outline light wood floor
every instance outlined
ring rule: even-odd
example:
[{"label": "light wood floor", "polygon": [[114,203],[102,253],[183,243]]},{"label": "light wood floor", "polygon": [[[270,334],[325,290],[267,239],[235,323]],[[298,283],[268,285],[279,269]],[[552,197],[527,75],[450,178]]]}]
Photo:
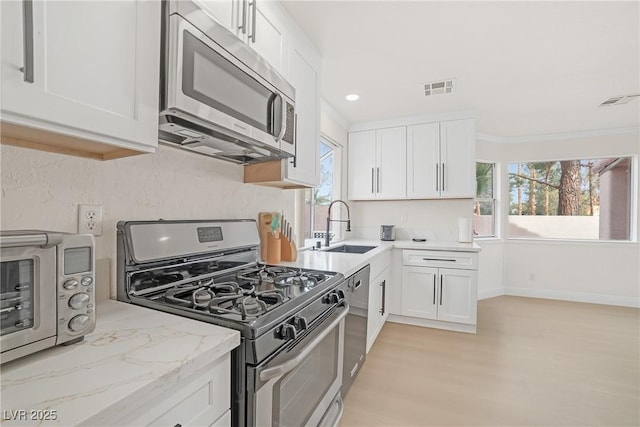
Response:
[{"label": "light wood floor", "polygon": [[640,426],[640,313],[639,309],[538,299],[503,296],[478,302],[478,334],[474,335],[396,324],[387,322],[370,352],[366,362],[345,399],[345,408],[341,426],[438,426],[442,425],[539,426]]}]

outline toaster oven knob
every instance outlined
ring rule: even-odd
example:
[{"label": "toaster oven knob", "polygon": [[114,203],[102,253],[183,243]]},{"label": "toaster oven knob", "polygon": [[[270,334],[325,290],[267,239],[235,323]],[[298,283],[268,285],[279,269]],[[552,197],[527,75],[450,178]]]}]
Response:
[{"label": "toaster oven knob", "polygon": [[74,332],[78,332],[83,330],[86,329],[90,322],[90,320],[89,316],[82,314],[83,315],[78,315],[72,318],[69,322],[68,326],[70,330]]},{"label": "toaster oven knob", "polygon": [[90,296],[86,293],[78,293],[74,295],[69,299],[69,306],[74,309],[81,309],[85,308],[90,301]]},{"label": "toaster oven knob", "polygon": [[76,279],[69,279],[63,283],[63,287],[68,290],[71,290],[77,288],[79,283]]},{"label": "toaster oven knob", "polygon": [[86,287],[86,286],[90,286],[93,282],[93,280],[92,276],[83,276],[81,280],[81,284]]}]

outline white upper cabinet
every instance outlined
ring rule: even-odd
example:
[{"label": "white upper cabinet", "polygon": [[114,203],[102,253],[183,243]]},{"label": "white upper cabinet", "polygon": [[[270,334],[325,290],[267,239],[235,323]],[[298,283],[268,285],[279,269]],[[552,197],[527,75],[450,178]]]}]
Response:
[{"label": "white upper cabinet", "polygon": [[93,1],[89,2],[33,1],[31,10],[23,8],[28,2],[7,1],[2,3],[2,142],[18,145],[24,140],[47,145],[60,144],[63,152],[105,159],[141,152],[154,152],[158,139],[158,98],[160,54],[160,2],[136,1]]},{"label": "white upper cabinet", "polygon": [[350,133],[348,138],[348,196],[350,200],[367,199],[375,199],[375,191],[376,145],[376,131],[363,131]]},{"label": "white upper cabinet", "polygon": [[439,123],[431,123],[422,125],[408,126],[407,131],[407,198],[437,198],[440,194],[439,190],[440,168],[440,128]]},{"label": "white upper cabinet", "polygon": [[319,181],[319,148],[320,126],[320,95],[319,56],[314,49],[299,38],[293,42],[290,54],[289,80],[296,90],[296,159],[285,159],[285,180],[307,186],[316,186]]},{"label": "white upper cabinet", "polygon": [[211,16],[249,45],[273,67],[281,74],[286,73],[287,51],[286,41],[287,29],[286,20],[278,9],[278,5],[272,1],[244,0],[195,0],[197,4]]},{"label": "white upper cabinet", "polygon": [[[286,76],[287,48],[286,25],[272,2],[254,0],[248,3],[252,5],[252,9],[248,15],[252,19],[251,31],[247,33],[247,41],[262,57],[278,71],[282,74]],[[291,83],[297,88],[296,84],[292,82]]]},{"label": "white upper cabinet", "polygon": [[408,136],[407,149],[407,197],[416,199],[443,198],[473,198],[475,194],[475,121],[471,119],[459,120],[408,126],[407,131]]},{"label": "white upper cabinet", "polygon": [[406,127],[397,127],[371,131],[353,132],[349,134],[348,151],[348,197],[352,200],[391,199],[401,199],[406,197]]},{"label": "white upper cabinet", "polygon": [[475,129],[474,120],[468,119],[408,126],[408,138],[407,174],[408,188],[407,194],[409,198],[471,198],[475,196]]},{"label": "white upper cabinet", "polygon": [[444,198],[474,198],[476,193],[475,168],[475,120],[457,120],[440,123],[440,159],[442,164],[440,174],[442,179],[440,185],[440,196]]},{"label": "white upper cabinet", "polygon": [[[317,50],[308,40],[303,32],[286,14],[277,2],[259,1],[256,8],[256,21],[255,44],[251,44],[258,53],[275,67],[282,66],[279,70],[295,89],[296,113],[295,133],[296,137],[296,157],[277,161],[260,163],[244,166],[244,182],[288,189],[315,187],[319,182],[319,151],[321,99],[320,92],[320,77],[321,57]],[[248,42],[253,43],[253,36]],[[253,35],[252,29],[248,34]]]}]

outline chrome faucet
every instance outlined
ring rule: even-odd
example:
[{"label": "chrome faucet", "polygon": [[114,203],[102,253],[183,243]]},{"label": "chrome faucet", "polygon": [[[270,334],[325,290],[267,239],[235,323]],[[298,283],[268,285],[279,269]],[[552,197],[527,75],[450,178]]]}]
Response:
[{"label": "chrome faucet", "polygon": [[[350,216],[349,207],[344,201],[337,199],[339,200],[335,200],[329,205],[325,238],[325,246],[328,247],[330,243],[330,238],[329,234],[330,228],[330,222],[347,222],[346,231],[350,233],[351,229]],[[344,204],[347,210],[347,216],[348,216],[347,220],[331,220],[331,207],[338,202]]]}]

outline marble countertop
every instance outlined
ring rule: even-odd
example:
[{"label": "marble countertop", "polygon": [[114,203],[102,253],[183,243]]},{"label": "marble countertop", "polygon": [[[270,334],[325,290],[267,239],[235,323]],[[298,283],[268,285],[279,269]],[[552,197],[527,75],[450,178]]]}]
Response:
[{"label": "marble countertop", "polygon": [[[1,366],[2,425],[108,425],[113,416],[131,413],[149,396],[170,392],[178,381],[203,369],[240,344],[239,332],[194,320],[116,301],[109,300],[98,303],[96,329],[80,343],[68,346],[57,346],[5,364]],[[29,419],[31,410],[55,411],[56,420],[42,421]],[[27,410],[27,421],[13,420],[10,411]]]},{"label": "marble countertop", "polygon": [[320,270],[341,272],[345,277],[352,275],[380,254],[396,249],[436,250],[447,251],[472,252],[479,252],[481,247],[474,243],[467,243],[436,241],[416,242],[409,240],[383,241],[377,240],[351,239],[334,243],[330,247],[340,246],[345,244],[354,245],[373,246],[377,247],[363,254],[339,253],[327,252],[323,250],[307,250],[298,252],[297,260],[293,262],[280,262],[281,265]]}]

